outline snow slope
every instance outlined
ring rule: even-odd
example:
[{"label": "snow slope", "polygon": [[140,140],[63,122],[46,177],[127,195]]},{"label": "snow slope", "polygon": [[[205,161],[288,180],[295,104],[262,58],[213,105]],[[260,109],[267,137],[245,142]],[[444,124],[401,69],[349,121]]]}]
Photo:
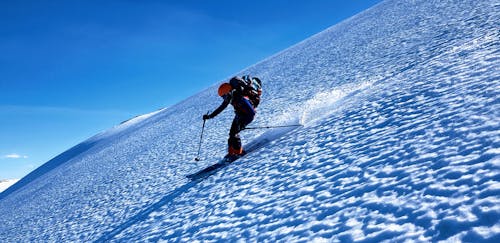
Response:
[{"label": "snow slope", "polygon": [[0,242],[30,241],[222,241],[249,239],[256,241],[310,241],[375,242],[386,240],[500,242],[500,37],[499,26],[500,4],[493,0],[473,1],[396,1],[389,0],[318,34],[241,72],[254,74],[264,80],[264,98],[253,126],[301,123],[305,126],[291,131],[246,130],[242,135],[245,142],[268,137],[275,141],[204,180],[190,182],[184,176],[218,161],[223,154],[233,112],[227,111],[207,123],[202,161],[195,163],[202,114],[221,103],[216,94],[217,84],[174,106],[132,120],[87,140],[50,161],[0,195]]},{"label": "snow slope", "polygon": [[18,179],[8,179],[6,180],[0,180],[0,192],[4,191],[6,189],[18,181]]}]

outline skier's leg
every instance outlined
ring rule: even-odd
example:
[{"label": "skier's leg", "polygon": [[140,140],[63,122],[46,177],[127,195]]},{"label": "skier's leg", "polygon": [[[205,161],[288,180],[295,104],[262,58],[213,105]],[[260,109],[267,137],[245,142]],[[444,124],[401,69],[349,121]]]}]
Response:
[{"label": "skier's leg", "polygon": [[239,125],[238,127],[239,131],[243,130],[246,126],[252,122],[254,118],[256,113],[255,109],[247,98],[244,97],[240,99],[239,106],[238,121]]},{"label": "skier's leg", "polygon": [[230,130],[228,142],[228,154],[231,155],[238,155],[242,154],[243,150],[241,144],[241,140],[239,136],[239,132],[241,131],[241,123],[240,118],[237,114],[233,120],[233,122]]},{"label": "skier's leg", "polygon": [[246,97],[242,97],[240,101],[239,99],[239,109],[242,115],[243,113],[244,117],[244,118],[249,119],[248,123],[250,123],[253,119],[256,113],[256,111],[255,109],[248,98]]},{"label": "skier's leg", "polygon": [[240,131],[244,129],[247,125],[253,121],[255,114],[255,109],[247,98],[242,97],[238,102],[238,110],[237,114],[233,120],[229,135],[228,144],[228,154],[233,155],[240,155],[244,154],[244,152],[239,134]]}]

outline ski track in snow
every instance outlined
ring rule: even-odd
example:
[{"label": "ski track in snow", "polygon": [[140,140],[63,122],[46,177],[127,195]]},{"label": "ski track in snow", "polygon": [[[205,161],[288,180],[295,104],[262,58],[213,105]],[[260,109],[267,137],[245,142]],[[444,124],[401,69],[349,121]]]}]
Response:
[{"label": "ski track in snow", "polygon": [[233,115],[227,111],[207,123],[202,162],[194,162],[201,125],[201,115],[221,102],[215,94],[216,85],[172,107],[139,117],[92,138],[52,161],[31,176],[0,195],[0,242],[36,241],[50,242],[71,241],[231,241],[249,239],[256,241],[306,241],[377,242],[385,240],[500,242],[500,59],[499,4],[491,1],[386,1],[381,4],[243,71],[262,77],[264,81],[264,99],[253,126],[301,123],[305,126],[280,135],[279,131],[248,130],[243,133],[243,141],[249,142],[260,137],[279,137],[268,145],[203,180],[190,182],[185,176],[219,160],[225,152],[227,133]]}]

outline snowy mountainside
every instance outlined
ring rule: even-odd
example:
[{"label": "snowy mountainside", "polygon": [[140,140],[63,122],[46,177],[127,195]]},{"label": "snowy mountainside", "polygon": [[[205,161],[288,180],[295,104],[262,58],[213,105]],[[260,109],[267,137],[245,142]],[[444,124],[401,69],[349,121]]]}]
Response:
[{"label": "snowy mountainside", "polygon": [[[207,123],[202,162],[194,162],[201,125],[201,115],[221,103],[216,94],[217,84],[176,105],[122,124],[84,142],[85,150],[71,150],[28,176],[0,195],[0,241],[194,241],[235,241],[239,239],[253,239],[259,241],[310,241],[314,240],[375,242],[387,240],[500,242],[500,121],[499,4],[494,1],[386,1],[314,36],[243,71],[264,79],[264,98],[253,125],[279,125],[300,122],[304,125],[277,138],[268,145],[200,182],[189,182],[184,176],[217,161],[225,153],[227,135],[233,112],[227,111]],[[248,130],[242,133],[245,143],[263,136],[272,136],[272,131]]]},{"label": "snowy mountainside", "polygon": [[5,180],[0,180],[0,192],[4,191],[6,189],[18,181],[18,179],[7,179]]}]

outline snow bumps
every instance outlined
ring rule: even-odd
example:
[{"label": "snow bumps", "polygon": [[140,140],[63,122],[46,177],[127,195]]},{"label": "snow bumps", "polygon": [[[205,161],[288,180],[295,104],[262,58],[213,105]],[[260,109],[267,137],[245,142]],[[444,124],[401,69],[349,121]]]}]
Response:
[{"label": "snow bumps", "polygon": [[[216,91],[214,87],[144,120],[106,140],[87,152],[8,196],[0,201],[0,239],[6,241],[94,241],[100,239],[115,241],[270,241],[292,242],[301,241],[363,242],[396,241],[435,241],[500,242],[499,150],[500,112],[498,5],[495,1],[386,1],[367,11],[243,71],[266,79],[266,89],[255,125],[280,124],[305,116],[306,126],[275,140],[255,154],[238,160],[224,170],[195,185],[189,184],[184,176],[204,165],[190,162],[193,156],[182,148],[198,146],[190,134],[198,134],[200,122],[193,114],[204,114],[203,104],[220,100],[210,98]],[[224,155],[226,128],[233,115],[227,113],[208,127],[208,159]],[[351,93],[342,87],[366,82],[372,84]],[[251,141],[262,135],[263,131],[245,131],[246,141]]]},{"label": "snow bumps", "polygon": [[[489,35],[463,44],[405,72],[398,73],[378,85],[345,97],[332,114],[274,142],[273,146],[263,148],[261,152],[242,160],[177,198],[177,202],[116,238],[131,240],[141,239],[145,234],[153,240],[166,239],[188,240],[192,239],[237,241],[242,238],[250,238],[259,241],[309,241],[376,242],[390,240],[496,242],[499,238],[500,201],[498,192],[500,175],[499,126],[499,79],[495,78],[498,56],[498,36]],[[471,44],[479,44],[464,57],[462,50],[468,50]]]},{"label": "snow bumps", "polygon": [[[311,113],[334,107],[330,114],[275,142],[274,146],[264,148],[260,153],[245,159],[178,199],[178,204],[168,208],[159,220],[153,219],[144,222],[143,226],[161,222],[157,227],[167,232],[146,229],[130,238],[124,234],[124,239],[138,239],[144,234],[156,239],[195,239],[235,241],[242,238],[251,238],[260,241],[306,241],[377,242],[388,239],[394,240],[494,242],[499,240],[500,201],[498,196],[500,175],[499,126],[499,96],[498,61],[499,33],[486,31],[484,36],[469,40],[453,48],[443,48],[440,54],[393,74],[368,88],[347,96],[335,91],[329,95],[320,94],[310,103]],[[193,215],[189,220],[178,222],[182,215]],[[333,97],[330,103],[317,102],[327,100]],[[134,234],[136,227],[127,233]]]}]

